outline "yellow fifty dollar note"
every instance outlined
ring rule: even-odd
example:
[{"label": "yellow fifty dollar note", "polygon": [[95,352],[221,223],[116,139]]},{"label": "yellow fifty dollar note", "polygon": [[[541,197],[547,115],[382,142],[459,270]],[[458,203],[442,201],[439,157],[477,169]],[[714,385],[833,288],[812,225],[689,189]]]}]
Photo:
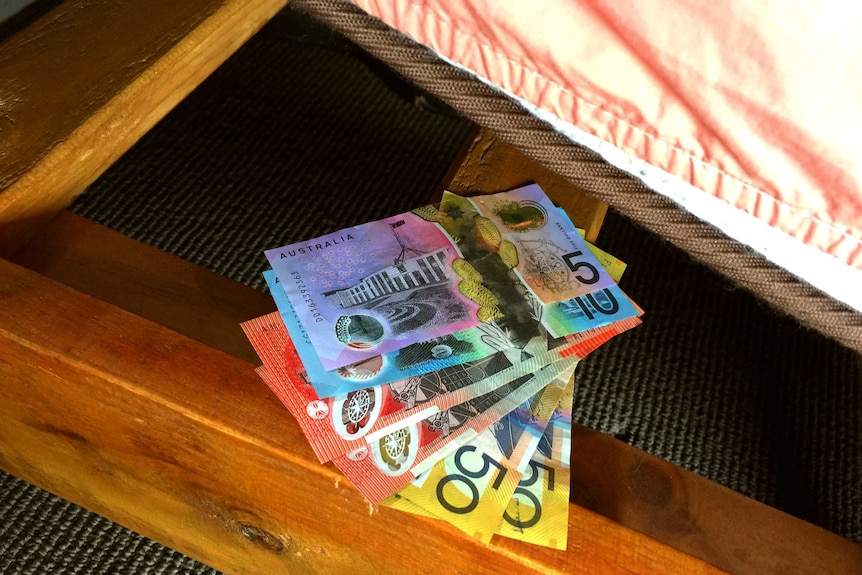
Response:
[{"label": "yellow fifty dollar note", "polygon": [[508,505],[496,532],[503,536],[557,549],[565,549],[567,544],[570,480],[571,415],[567,408],[556,411],[546,429],[545,433]]},{"label": "yellow fifty dollar note", "polygon": [[[398,493],[394,493],[382,501],[380,505],[401,511],[428,518],[439,519],[434,514]],[[419,477],[414,483],[421,485],[423,477]]]},{"label": "yellow fifty dollar note", "polygon": [[442,519],[484,543],[489,543],[522,477],[523,470],[530,464],[533,452],[544,436],[544,430],[553,414],[557,412],[562,396],[567,395],[571,403],[573,383],[571,367],[560,373],[557,378],[524,405],[458,448],[455,452],[436,464],[427,474],[384,501],[383,505],[421,514],[417,506],[428,516]]},{"label": "yellow fifty dollar note", "polygon": [[[586,243],[589,249],[616,282],[619,282],[627,266],[627,264],[618,258],[608,253],[589,242]],[[575,228],[581,237],[585,237],[585,230],[581,228]]]}]

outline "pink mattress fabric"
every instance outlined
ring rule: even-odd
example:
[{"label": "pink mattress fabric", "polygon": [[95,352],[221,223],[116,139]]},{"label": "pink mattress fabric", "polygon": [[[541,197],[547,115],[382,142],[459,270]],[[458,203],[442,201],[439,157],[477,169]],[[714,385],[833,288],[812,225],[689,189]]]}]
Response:
[{"label": "pink mattress fabric", "polygon": [[679,0],[643,2],[624,0],[353,0],[359,7],[514,96],[694,186],[701,193],[708,194],[856,270],[862,270],[862,64],[862,37],[856,28],[862,19],[862,5],[833,1],[814,3],[792,0],[706,2]]}]

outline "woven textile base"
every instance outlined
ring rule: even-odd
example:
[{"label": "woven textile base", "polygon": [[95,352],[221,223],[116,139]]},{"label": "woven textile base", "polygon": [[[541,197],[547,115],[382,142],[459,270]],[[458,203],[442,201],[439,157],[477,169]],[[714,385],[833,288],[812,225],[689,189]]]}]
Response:
[{"label": "woven textile base", "polygon": [[263,250],[412,209],[428,201],[472,126],[411,88],[343,39],[289,10],[271,22],[105,174],[76,203],[72,210],[139,240],[262,290],[266,288],[260,273],[266,266]]},{"label": "woven textile base", "polygon": [[646,310],[643,325],[605,344],[579,365],[573,417],[586,425],[618,437],[646,451],[753,498],[862,543],[862,357],[817,332],[801,327],[793,318],[776,315],[769,306],[706,267],[693,262],[687,254],[610,212],[598,240],[600,246],[630,264],[620,283],[622,288]]},{"label": "woven textile base", "polygon": [[28,575],[43,575],[57,573],[83,573],[89,575],[134,575],[143,574],[214,575],[218,572],[179,553],[140,536],[120,526],[7,474],[1,473],[0,479],[0,573]]},{"label": "woven textile base", "polygon": [[[430,197],[471,126],[397,80],[339,37],[317,28],[290,9],[272,22],[91,187],[72,208],[79,214],[262,290],[263,250],[417,207]],[[642,326],[609,342],[578,366],[575,419],[754,498],[862,542],[862,361],[859,356],[771,311],[746,292],[734,289],[709,269],[692,263],[687,255],[610,212],[598,244],[630,264],[621,285],[647,312]],[[9,573],[210,573],[205,567],[10,477],[1,475],[3,504],[0,508],[0,566]]]}]

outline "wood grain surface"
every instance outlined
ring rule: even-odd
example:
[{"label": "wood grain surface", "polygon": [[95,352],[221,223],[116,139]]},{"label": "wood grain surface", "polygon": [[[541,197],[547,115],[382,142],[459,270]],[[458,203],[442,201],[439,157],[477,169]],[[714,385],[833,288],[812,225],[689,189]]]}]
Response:
[{"label": "wood grain surface", "polygon": [[125,310],[141,315],[217,349],[221,349],[249,362],[258,362],[257,355],[239,325],[242,321],[274,311],[276,307],[271,295],[254,290],[199,266],[191,265],[181,258],[167,254],[68,212],[57,214],[15,259],[31,269]]},{"label": "wood grain surface", "polygon": [[269,19],[285,4],[287,0],[126,0],[67,0],[0,44],[0,256],[7,256],[22,245],[45,217],[68,206],[75,197]]},{"label": "wood grain surface", "polygon": [[[312,479],[321,474],[351,493],[351,505],[362,505],[361,497],[331,467],[318,465],[290,417],[251,373],[252,363],[237,364],[212,348],[249,360],[248,344],[242,338],[219,336],[218,331],[235,331],[236,323],[272,308],[264,295],[193,265],[67,213],[57,218],[16,260],[53,279],[76,287],[76,292],[27,270],[17,270],[18,276],[32,283],[31,293],[20,293],[30,311],[6,312],[0,330],[7,339],[32,340],[40,333],[16,324],[28,322],[28,314],[60,314],[59,319],[42,318],[43,339],[69,321],[67,314],[90,316],[95,308],[119,326],[79,325],[86,337],[71,336],[38,353],[65,355],[60,350],[68,346],[67,362],[111,366],[114,382],[104,381],[98,395],[138,397],[142,388],[159,390],[160,396],[183,395],[186,415],[203,426],[193,434],[209,433],[208,428],[238,426],[262,441],[284,442],[282,457],[299,458]],[[533,555],[534,548],[500,538],[494,539],[494,553],[510,554],[516,563],[533,562],[540,571],[555,565],[558,572],[679,572],[706,569],[701,565],[684,563],[694,557],[733,573],[854,573],[862,561],[862,549],[849,541],[742,496],[605,435],[576,425],[572,441],[572,495],[569,552]],[[161,525],[161,512],[135,517],[133,522],[102,504],[96,510],[209,563],[222,565],[218,552],[199,542],[185,542],[172,525]],[[241,414],[210,412],[209,398],[197,407],[195,395],[205,398],[212,374],[206,369],[195,379],[194,364],[214,362],[224,362],[225,376],[245,391],[229,386],[233,397],[226,402],[257,411],[250,420]],[[15,464],[36,484],[64,485],[62,494],[93,509],[91,500],[76,494],[79,489],[107,489],[65,484],[69,479],[51,477],[51,472],[32,471],[33,461]],[[185,350],[173,359],[191,365],[175,366],[150,358],[146,348],[170,343]],[[411,518],[402,518],[414,529],[439,531],[458,544],[471,545],[459,532]],[[163,380],[153,385],[142,365],[162,365],[157,374],[178,369],[179,381]],[[225,308],[212,323],[201,321],[195,314],[220,300]],[[130,350],[114,350],[111,340],[134,341],[138,356],[129,357]],[[268,533],[291,533],[282,523],[256,525]],[[64,308],[36,311],[59,293]],[[186,456],[187,449],[164,440],[164,450]],[[44,371],[34,357],[28,371],[41,378]],[[47,444],[34,453],[52,453],[50,436],[43,439]],[[255,468],[257,454],[247,454],[246,467]],[[145,343],[147,337],[167,337],[164,344]],[[583,553],[603,571],[577,559]],[[115,500],[117,496],[89,494],[88,498]],[[171,329],[142,320],[139,316],[157,320]],[[157,476],[167,471],[157,467],[146,472]],[[97,296],[105,301],[92,301],[78,291]],[[256,509],[262,502],[245,502],[244,506]],[[329,563],[312,563],[321,573]],[[6,438],[6,445],[17,444],[19,437]],[[481,546],[471,550],[485,560]],[[158,410],[161,399],[154,405],[139,408]],[[212,287],[222,294],[213,302]],[[609,554],[600,561],[592,553]],[[126,474],[138,473],[131,463]],[[321,534],[324,543],[335,534]],[[73,422],[62,422],[75,433]],[[129,360],[137,367],[123,368]],[[55,417],[50,409],[42,417]],[[118,307],[136,313],[132,317]],[[31,453],[17,446],[16,452]]]},{"label": "wood grain surface", "polygon": [[252,364],[9,262],[0,259],[0,410],[0,465],[5,470],[228,573],[490,573],[634,573],[691,574],[720,572],[712,566],[579,506],[570,506],[569,551],[561,552],[497,538],[486,548],[446,525],[387,509],[373,509],[331,465],[319,465],[292,418],[254,373]]},{"label": "wood grain surface", "polygon": [[493,193],[509,190],[529,183],[538,183],[552,201],[564,208],[576,225],[584,230],[587,241],[595,242],[607,211],[608,206],[526,156],[515,148],[501,141],[492,132],[478,127],[468,140],[445,178],[439,194],[444,189],[463,195],[471,195],[477,193]]}]

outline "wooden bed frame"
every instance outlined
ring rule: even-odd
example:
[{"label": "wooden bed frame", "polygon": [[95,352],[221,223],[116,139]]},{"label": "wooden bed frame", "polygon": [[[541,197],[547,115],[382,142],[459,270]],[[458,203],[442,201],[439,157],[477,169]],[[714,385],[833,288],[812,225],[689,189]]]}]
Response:
[{"label": "wooden bed frame", "polygon": [[[572,488],[568,552],[558,552],[496,537],[487,548],[445,525],[387,509],[373,509],[331,465],[320,465],[289,414],[252,371],[258,361],[238,323],[275,309],[270,297],[63,211],[77,195],[283,6],[285,0],[66,1],[0,45],[0,468],[227,573],[491,573],[514,572],[565,573],[852,573],[862,565],[862,550],[851,542],[754,501],[599,433],[577,426],[572,441]],[[536,179],[594,236],[606,209],[483,132],[473,135],[444,184],[453,189],[493,191]]]}]

